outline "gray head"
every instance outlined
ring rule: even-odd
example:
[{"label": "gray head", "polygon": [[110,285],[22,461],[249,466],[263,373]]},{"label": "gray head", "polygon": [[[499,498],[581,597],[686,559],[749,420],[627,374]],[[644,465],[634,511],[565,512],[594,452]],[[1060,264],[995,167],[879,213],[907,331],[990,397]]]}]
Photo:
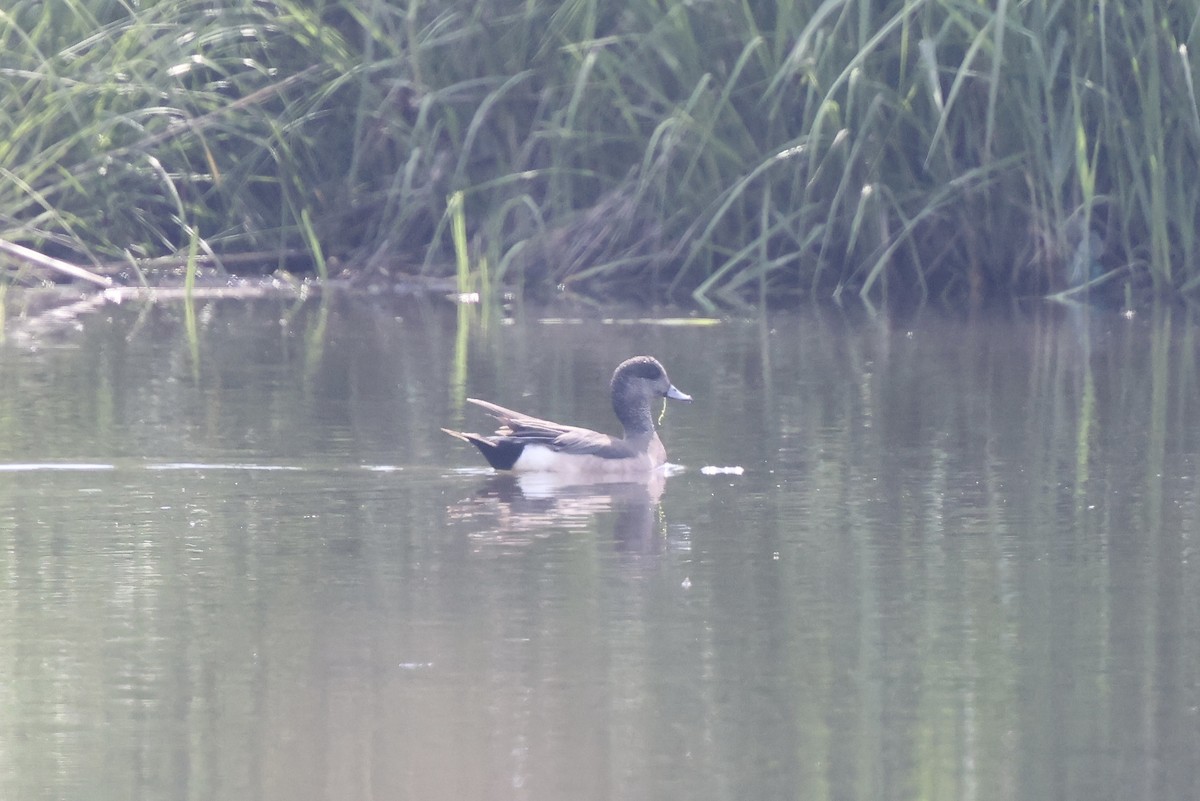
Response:
[{"label": "gray head", "polygon": [[619,365],[613,375],[611,387],[614,412],[624,427],[626,436],[653,431],[652,401],[661,397],[688,402],[692,400],[690,396],[676,389],[671,383],[664,368],[657,360],[649,356],[638,356],[627,360]]}]

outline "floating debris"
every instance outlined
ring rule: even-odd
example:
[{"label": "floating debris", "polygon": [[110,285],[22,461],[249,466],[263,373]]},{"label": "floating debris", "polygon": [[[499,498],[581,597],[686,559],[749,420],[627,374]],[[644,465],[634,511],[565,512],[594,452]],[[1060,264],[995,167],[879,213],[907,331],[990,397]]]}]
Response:
[{"label": "floating debris", "polygon": [[703,327],[720,325],[722,320],[710,317],[683,317],[643,318],[606,318],[601,321],[603,325],[654,325],[672,327]]},{"label": "floating debris", "polygon": [[700,472],[705,475],[743,475],[745,471],[743,467],[739,466],[714,466],[711,465],[702,467]]},{"label": "floating debris", "polygon": [[6,463],[0,465],[0,472],[54,471],[106,471],[115,469],[115,465],[102,463]]}]

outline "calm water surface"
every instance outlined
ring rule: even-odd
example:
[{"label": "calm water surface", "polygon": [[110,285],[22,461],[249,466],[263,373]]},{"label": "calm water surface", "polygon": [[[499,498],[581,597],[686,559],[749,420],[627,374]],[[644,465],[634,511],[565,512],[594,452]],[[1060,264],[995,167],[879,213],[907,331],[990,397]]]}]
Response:
[{"label": "calm water surface", "polygon": [[[1188,799],[1200,797],[1200,384],[1196,322],[1183,312],[1122,316],[1041,306],[956,320],[932,313],[900,319],[812,311],[698,324],[533,307],[484,317],[437,300],[330,299],[303,303],[208,301],[195,306],[110,305],[61,327],[8,319],[0,378],[0,799]],[[659,483],[571,487],[499,477],[439,426],[487,431],[489,419],[463,403],[470,395],[604,430],[614,429],[605,386],[618,361],[640,352],[656,354],[695,404],[668,408],[661,433],[679,470]]]}]

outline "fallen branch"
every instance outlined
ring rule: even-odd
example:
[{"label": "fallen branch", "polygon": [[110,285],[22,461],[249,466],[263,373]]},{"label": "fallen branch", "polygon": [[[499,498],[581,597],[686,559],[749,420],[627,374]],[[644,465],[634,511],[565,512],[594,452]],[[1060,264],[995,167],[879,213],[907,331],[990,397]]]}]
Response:
[{"label": "fallen branch", "polygon": [[110,287],[113,283],[111,278],[100,275],[78,266],[46,255],[15,243],[0,239],[0,251],[20,260],[38,267],[51,270],[104,287]]},{"label": "fallen branch", "polygon": [[[198,267],[212,267],[220,269],[241,265],[270,265],[275,262],[311,259],[310,251],[303,249],[282,249],[212,255],[198,254],[194,260]],[[133,266],[141,270],[150,270],[187,268],[187,253],[171,255],[137,259],[130,261],[120,261],[104,262],[98,265],[97,272],[104,274],[121,272]]]},{"label": "fallen branch", "polygon": [[278,281],[264,281],[251,284],[217,286],[213,287],[195,287],[190,291],[183,287],[166,287],[116,286],[81,297],[79,291],[63,287],[56,290],[63,302],[27,315],[9,316],[4,334],[7,340],[20,346],[31,346],[59,333],[74,330],[84,316],[91,314],[108,304],[120,304],[126,302],[155,303],[169,301],[202,301],[216,299],[253,299],[274,296],[286,298],[303,297],[311,291],[320,291],[321,287],[304,284],[293,285]]}]

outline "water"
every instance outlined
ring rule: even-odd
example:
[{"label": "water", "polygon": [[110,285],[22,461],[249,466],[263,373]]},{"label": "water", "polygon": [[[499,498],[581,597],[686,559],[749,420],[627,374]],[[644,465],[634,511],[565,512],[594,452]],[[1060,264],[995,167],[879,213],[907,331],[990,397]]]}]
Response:
[{"label": "water", "polygon": [[[623,313],[525,309],[485,321],[440,301],[337,298],[319,303],[205,301],[190,322],[181,305],[113,305],[26,338],[27,323],[10,320],[0,377],[0,799],[671,799],[1194,799],[1200,795],[1200,426],[1195,321],[1179,311],[1133,317],[1040,306],[961,319],[930,313],[900,320],[813,310],[702,326]],[[605,385],[615,364],[640,351],[657,355],[694,404],[669,407],[661,431],[678,472],[658,484],[573,487],[493,476],[473,449],[440,433],[439,426],[486,431],[488,419],[462,401],[468,395],[611,431]],[[702,467],[743,467],[743,473],[705,474]]]}]

